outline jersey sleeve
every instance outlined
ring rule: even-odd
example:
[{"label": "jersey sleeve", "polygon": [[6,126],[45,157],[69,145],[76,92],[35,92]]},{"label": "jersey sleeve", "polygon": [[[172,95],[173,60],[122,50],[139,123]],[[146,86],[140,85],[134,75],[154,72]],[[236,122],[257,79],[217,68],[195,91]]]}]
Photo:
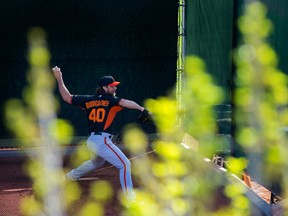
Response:
[{"label": "jersey sleeve", "polygon": [[85,108],[85,104],[88,98],[92,96],[86,95],[72,95],[72,97],[71,104],[82,108]]},{"label": "jersey sleeve", "polygon": [[118,98],[120,97],[113,96],[110,101],[112,107],[113,106],[119,105],[120,107],[119,103],[122,98]]}]

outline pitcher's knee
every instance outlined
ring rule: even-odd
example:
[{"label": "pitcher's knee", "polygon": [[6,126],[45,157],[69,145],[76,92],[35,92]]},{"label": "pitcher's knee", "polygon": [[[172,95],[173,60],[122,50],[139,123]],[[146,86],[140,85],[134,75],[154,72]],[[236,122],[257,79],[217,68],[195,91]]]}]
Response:
[{"label": "pitcher's knee", "polygon": [[131,169],[131,164],[129,160],[125,163],[127,169]]},{"label": "pitcher's knee", "polygon": [[130,169],[131,168],[131,164],[129,160],[123,160],[121,164],[116,168],[121,169],[125,167],[126,169]]}]

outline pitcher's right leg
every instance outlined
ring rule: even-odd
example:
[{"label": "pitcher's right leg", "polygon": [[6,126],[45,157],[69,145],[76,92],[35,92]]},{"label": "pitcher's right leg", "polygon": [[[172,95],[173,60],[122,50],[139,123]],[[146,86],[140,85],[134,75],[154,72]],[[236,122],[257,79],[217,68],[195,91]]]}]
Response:
[{"label": "pitcher's right leg", "polygon": [[67,173],[66,176],[67,179],[72,180],[77,180],[81,177],[86,174],[103,166],[105,162],[105,160],[99,157],[95,158],[97,159],[91,159],[81,164],[81,165]]}]

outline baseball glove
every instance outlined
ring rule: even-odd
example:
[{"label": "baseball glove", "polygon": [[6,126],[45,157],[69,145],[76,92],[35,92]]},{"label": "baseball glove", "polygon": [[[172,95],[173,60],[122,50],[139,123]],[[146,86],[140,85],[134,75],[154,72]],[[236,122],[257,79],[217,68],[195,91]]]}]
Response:
[{"label": "baseball glove", "polygon": [[137,121],[142,122],[148,122],[152,121],[151,113],[146,109],[144,109],[141,114],[137,117]]}]

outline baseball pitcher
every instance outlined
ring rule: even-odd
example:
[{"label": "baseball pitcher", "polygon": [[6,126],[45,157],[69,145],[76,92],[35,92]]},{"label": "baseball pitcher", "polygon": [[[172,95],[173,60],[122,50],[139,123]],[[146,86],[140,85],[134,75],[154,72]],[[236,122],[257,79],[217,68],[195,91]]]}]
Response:
[{"label": "baseball pitcher", "polygon": [[79,178],[87,173],[100,167],[107,161],[119,169],[119,173],[120,181],[123,192],[126,197],[128,202],[133,202],[135,199],[135,194],[133,191],[133,185],[131,175],[130,161],[118,147],[112,142],[111,129],[112,124],[117,113],[124,108],[134,109],[141,111],[138,119],[145,122],[149,117],[149,112],[143,107],[133,101],[117,97],[116,94],[117,86],[121,83],[114,80],[113,76],[104,76],[99,81],[99,86],[96,91],[96,95],[71,95],[64,83],[61,70],[59,67],[55,66],[52,70],[57,81],[60,94],[63,100],[70,104],[80,107],[86,111],[88,123],[89,136],[87,140],[87,145],[94,155],[91,159],[85,162],[78,167],[72,170],[66,174],[66,178],[72,180],[78,180]]}]

